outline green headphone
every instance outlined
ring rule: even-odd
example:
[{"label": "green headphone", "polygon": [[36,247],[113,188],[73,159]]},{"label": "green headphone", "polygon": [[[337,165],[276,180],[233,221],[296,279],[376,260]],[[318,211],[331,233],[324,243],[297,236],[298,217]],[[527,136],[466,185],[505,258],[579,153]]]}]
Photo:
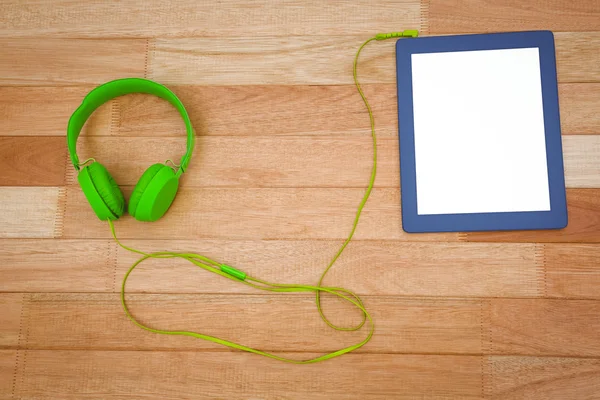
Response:
[{"label": "green headphone", "polygon": [[151,165],[143,174],[136,185],[129,201],[128,212],[138,221],[156,221],[164,215],[172,203],[178,190],[179,178],[186,169],[190,161],[194,145],[194,133],[189,116],[183,104],[173,92],[164,86],[149,80],[137,78],[128,78],[111,81],[100,86],[90,92],[70,118],[67,130],[68,149],[72,163],[78,172],[78,181],[90,205],[100,220],[116,220],[124,214],[125,200],[120,188],[104,166],[95,160],[89,165],[80,164],[76,149],[77,140],[85,123],[94,111],[103,104],[114,98],[131,93],[145,93],[154,95],[169,101],[179,112],[185,123],[187,134],[187,150],[176,172],[168,165],[159,163]]}]

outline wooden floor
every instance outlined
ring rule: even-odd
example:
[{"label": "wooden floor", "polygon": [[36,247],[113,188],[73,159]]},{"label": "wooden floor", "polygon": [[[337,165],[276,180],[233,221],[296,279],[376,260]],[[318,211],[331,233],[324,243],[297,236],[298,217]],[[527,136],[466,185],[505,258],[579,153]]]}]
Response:
[{"label": "wooden floor", "polygon": [[[326,399],[600,399],[600,2],[596,0],[400,0],[390,1],[256,0],[137,0],[128,2],[3,0],[0,11],[0,399],[122,399],[127,398]],[[106,224],[97,220],[86,202],[67,159],[65,132],[67,120],[89,89],[108,80],[131,76],[152,78],[173,88],[188,108],[199,136],[194,156],[172,209],[159,223],[143,224],[126,216],[115,225],[125,243],[144,250],[185,250],[201,252],[269,281],[314,283],[351,228],[352,218],[367,183],[372,157],[367,115],[351,81],[352,59],[359,44],[376,33],[418,28],[422,35],[517,30],[549,29],[555,32],[569,216],[568,229],[543,232],[407,234],[401,229],[393,41],[372,43],[365,51],[358,70],[374,109],[379,137],[380,164],[376,185],[353,242],[324,282],[360,292],[377,323],[373,341],[355,353],[315,365],[289,365],[189,338],[165,337],[140,330],[125,318],[119,300],[120,279],[136,257],[116,247]],[[361,340],[366,333],[334,333],[319,319],[312,295],[264,295],[179,262],[151,261],[130,278],[132,311],[148,324],[169,329],[195,330],[302,359]],[[94,115],[78,144],[81,159],[93,156],[106,165],[128,196],[142,172],[149,164],[181,156],[185,145],[183,122],[169,105],[148,96],[131,95],[111,102]],[[344,305],[325,298],[325,311],[336,322],[352,323],[360,316]]]}]

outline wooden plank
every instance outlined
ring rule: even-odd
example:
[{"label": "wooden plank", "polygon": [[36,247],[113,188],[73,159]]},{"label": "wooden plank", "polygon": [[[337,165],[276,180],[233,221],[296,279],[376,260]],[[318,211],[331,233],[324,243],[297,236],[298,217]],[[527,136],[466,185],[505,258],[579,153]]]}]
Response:
[{"label": "wooden plank", "polygon": [[[144,224],[146,229],[140,229],[141,225],[130,217],[123,218],[117,225],[117,232],[121,238],[150,239],[167,236],[175,239],[198,238],[227,239],[344,239],[349,232],[358,201],[363,197],[364,189],[311,189],[307,188],[289,189],[206,189],[186,187],[184,181],[172,208],[164,218],[152,224]],[[365,210],[356,235],[356,239],[396,239],[408,241],[437,241],[528,242],[600,242],[598,223],[600,209],[598,189],[568,189],[569,226],[562,230],[536,231],[448,233],[426,234],[406,234],[401,227],[398,189],[375,189]],[[62,190],[51,187],[0,187],[0,201],[4,210],[0,237],[110,238],[110,233],[105,222],[98,221],[78,186],[70,186]],[[127,197],[133,188],[124,187]],[[81,221],[89,222],[82,226]]]},{"label": "wooden plank", "polygon": [[[185,329],[223,338],[267,351],[328,352],[360,342],[368,332],[366,328],[355,332],[338,332],[329,327],[319,318],[313,294],[249,295],[167,295],[137,295],[128,295],[128,303],[133,314],[151,326],[166,329]],[[26,328],[28,349],[49,349],[174,350],[180,351],[204,349],[225,350],[222,346],[194,338],[159,335],[143,331],[125,317],[118,294],[31,294],[28,302],[29,323]],[[395,297],[369,296],[363,299],[376,322],[377,333],[369,344],[357,351],[369,353],[440,353],[481,354],[481,306],[479,300],[413,299]],[[340,301],[323,299],[323,307],[334,323],[345,327],[360,323],[360,313]]]},{"label": "wooden plank", "polygon": [[491,376],[486,376],[485,390],[486,398],[507,400],[526,399],[536,400],[557,399],[596,399],[600,390],[600,359],[564,358],[550,358],[493,356],[487,358],[487,370]]},{"label": "wooden plank", "polygon": [[13,399],[13,383],[15,379],[15,365],[17,361],[17,350],[4,350],[0,349],[0,398],[5,399]]},{"label": "wooden plank", "polygon": [[[89,86],[62,87],[58,86],[44,87],[16,87],[6,86],[0,88],[0,114],[2,118],[2,124],[0,128],[0,135],[11,136],[65,136],[67,124],[71,115],[81,103],[84,97],[93,87]],[[110,134],[111,114],[111,105],[106,105],[99,108],[88,120],[82,134],[87,135],[97,133]]]},{"label": "wooden plank", "polygon": [[[167,84],[222,85],[267,84],[319,85],[352,84],[352,58],[366,37],[331,37],[297,36],[281,38],[275,37],[261,37],[255,38],[235,36],[216,40],[207,38],[157,39],[153,40],[148,61],[148,77]],[[600,82],[600,71],[597,67],[600,63],[600,32],[562,33],[556,35],[556,51],[559,82]],[[367,46],[361,56],[359,71],[361,83],[395,83],[396,77],[394,41],[384,41],[371,46]]]},{"label": "wooden plank", "polygon": [[490,303],[489,353],[501,354],[551,355],[596,357],[600,356],[600,342],[598,335],[600,328],[600,321],[598,317],[600,310],[600,302],[592,300],[498,299],[492,299]]},{"label": "wooden plank", "polygon": [[[279,137],[201,137],[197,141],[198,154],[190,165],[187,182],[188,186],[213,187],[364,187],[367,183],[372,163],[372,156],[368,148],[373,146],[370,136],[341,138]],[[3,156],[0,166],[0,186],[12,186],[63,185],[65,180],[65,167],[68,175],[68,184],[77,184],[76,172],[67,157],[65,139],[60,137],[0,138],[0,152]],[[149,165],[169,159],[179,160],[185,149],[186,138],[145,138],[142,142],[137,138],[121,138],[84,136],[79,140],[78,153],[81,159],[94,157],[105,165],[119,184],[134,185]],[[563,143],[567,187],[600,187],[600,135],[564,137]],[[376,182],[377,187],[399,187],[398,145],[396,138],[381,138],[378,143],[378,176]]]},{"label": "wooden plank", "polygon": [[[186,176],[186,186],[191,187],[339,187],[352,187],[361,188],[367,186],[372,166],[372,140],[369,134],[357,137],[199,137],[196,146],[197,151]],[[185,152],[187,138],[135,138],[91,137],[80,138],[78,154],[82,160],[93,156],[105,165],[120,185],[135,185],[142,174],[151,164],[163,162],[168,159],[179,160]],[[569,188],[591,188],[600,187],[600,135],[566,136],[563,143],[566,183]],[[398,142],[396,138],[381,138],[378,142],[378,171],[376,187],[398,188],[400,184]],[[67,166],[68,184],[77,184],[76,172],[69,161]],[[33,140],[22,142],[38,147]],[[59,142],[64,147],[63,139]]]},{"label": "wooden plank", "polygon": [[[359,47],[370,35],[358,37],[338,36],[325,37],[307,36],[273,37],[245,37],[241,36],[221,38],[217,41],[207,38],[153,39],[148,62],[148,77],[169,84],[235,85],[256,84],[298,84],[302,85],[313,84],[329,85],[336,84],[352,84],[352,64],[354,55]],[[362,83],[395,83],[395,72],[394,41],[385,41],[373,46],[367,46],[361,56],[360,74]]]},{"label": "wooden plank", "polygon": [[56,216],[59,199],[59,188],[55,187],[0,187],[0,209],[3,211],[0,214],[0,237],[7,238],[15,237],[26,238],[28,237],[43,238],[53,237],[57,228],[61,223],[61,219],[57,220]]},{"label": "wooden plank", "polygon": [[[63,399],[79,399],[83,396],[107,399],[124,399],[132,396],[169,399],[182,398],[213,397],[230,399],[270,397],[274,398],[323,399],[387,399],[391,397],[403,399],[421,398],[426,399],[468,398],[479,399],[481,392],[481,362],[479,357],[403,355],[378,354],[374,355],[349,355],[326,362],[301,367],[237,352],[216,352],[76,351],[26,351],[27,370],[20,369],[16,395],[21,397],[50,398],[60,395]],[[314,354],[290,354],[291,357],[308,357]],[[168,377],[168,382],[158,379],[157,376]]]},{"label": "wooden plank", "polygon": [[0,186],[59,186],[65,184],[65,162],[67,153],[65,139],[60,137],[34,137],[30,138],[14,137],[0,137]]},{"label": "wooden plank", "polygon": [[[325,284],[346,286],[363,294],[421,296],[504,297],[535,297],[543,294],[542,274],[537,245],[527,244],[429,243],[406,243],[395,241],[358,241],[348,246],[325,280]],[[116,247],[112,240],[77,240],[51,239],[42,241],[0,239],[0,258],[4,264],[0,274],[1,290],[16,292],[96,292],[120,290],[120,281],[131,264],[138,259],[138,255]],[[126,240],[127,245],[147,251],[163,250],[197,252],[239,268],[254,276],[274,282],[314,283],[341,245],[342,241],[287,241],[169,240]],[[128,280],[128,292],[177,293],[258,293],[244,285],[236,285],[218,276],[197,270],[186,261],[178,260],[163,261],[149,260],[139,267]]]},{"label": "wooden plank", "polygon": [[600,231],[598,228],[600,225],[600,192],[596,189],[567,189],[568,226],[565,229],[557,230],[519,231],[493,232],[469,232],[462,234],[461,239],[466,241],[479,242],[592,242],[596,243],[600,241]]},{"label": "wooden plank", "polygon": [[[506,297],[533,297],[543,295],[543,283],[535,245],[525,244],[404,243],[396,241],[352,241],[324,280],[324,284],[344,286],[363,294],[421,296]],[[243,270],[252,276],[276,282],[315,282],[341,245],[342,241],[218,241],[212,240],[190,241],[128,241],[127,245],[148,251],[168,250],[197,252]],[[128,281],[128,291],[162,293],[259,293],[244,285],[236,285],[218,276],[197,270],[186,261],[174,259],[167,264],[160,260],[149,260],[135,270]],[[113,291],[120,291],[120,279],[139,256],[119,248],[117,259],[117,281]]]},{"label": "wooden plank", "polygon": [[[189,187],[350,187],[362,188],[367,187],[373,161],[372,140],[371,136],[341,138],[331,137],[201,137],[197,139],[196,152],[185,177],[185,184]],[[92,156],[104,164],[119,184],[133,186],[148,167],[155,163],[161,163],[168,159],[179,161],[186,149],[186,138],[107,138],[87,137],[80,140],[79,155],[82,160]],[[397,139],[387,138],[379,142],[377,187],[399,187],[399,160]],[[77,184],[76,170],[68,165],[69,184]]]},{"label": "wooden plank", "polygon": [[574,136],[564,137],[563,142],[563,154],[566,184],[567,187],[588,188],[595,188],[600,187],[600,135],[586,135],[584,136]]},{"label": "wooden plank", "polygon": [[40,291],[45,292],[82,291],[87,292],[110,291],[115,287],[116,244],[112,242],[95,240],[89,241],[23,239],[18,241],[13,239],[0,239],[0,258],[2,265],[0,272],[1,291],[30,292]]},{"label": "wooden plank", "polygon": [[99,83],[114,79],[136,76],[144,76],[146,63],[147,41],[142,39],[99,40],[91,39],[12,39],[0,38],[0,85],[65,85]]},{"label": "wooden plank", "polygon": [[594,0],[575,0],[568,3],[560,0],[537,0],[525,2],[514,0],[501,0],[497,1],[481,0],[460,1],[456,0],[428,0],[429,12],[429,33],[458,33],[471,32],[475,33],[505,31],[536,30],[569,31],[596,31],[600,29],[600,3]]},{"label": "wooden plank", "polygon": [[[260,136],[283,135],[337,135],[341,136],[368,135],[370,131],[369,119],[362,101],[354,85],[326,85],[320,86],[298,85],[253,85],[228,86],[206,85],[169,85],[186,106],[196,130],[200,135],[235,135]],[[145,95],[132,95],[119,98],[117,107],[118,131],[129,136],[148,136],[185,135],[185,127],[177,111],[162,99]],[[398,136],[397,121],[398,117],[395,103],[396,84],[365,84],[363,88],[373,108],[377,123],[377,135],[382,136]]]},{"label": "wooden plank", "polygon": [[[268,136],[283,135],[340,136],[369,135],[369,121],[362,102],[353,85],[328,85],[322,86],[280,85],[205,86],[193,85],[168,85],[185,104],[199,136]],[[0,130],[0,135],[64,136],[66,132],[66,123],[83,98],[92,87],[0,87],[0,114],[4,118]],[[185,135],[184,125],[176,110],[167,102],[153,96],[140,94],[121,97],[102,107],[94,113],[82,135],[106,135],[160,137]],[[600,83],[566,83],[559,85],[562,133],[566,135],[575,134],[600,134]],[[396,96],[396,84],[363,84],[364,90],[374,111],[378,137],[397,137],[397,110],[393,100]],[[42,106],[45,112],[39,113]]]},{"label": "wooden plank", "polygon": [[[590,300],[494,299],[488,300],[409,298],[390,296],[367,296],[363,298],[376,323],[377,333],[369,344],[357,351],[368,353],[453,354],[488,354],[595,357],[600,354],[600,344],[597,339],[599,302]],[[351,333],[333,331],[318,318],[313,295],[255,295],[128,294],[128,303],[133,314],[150,326],[161,329],[190,330],[242,343],[248,346],[270,351],[327,352],[362,340],[366,330]],[[29,349],[51,349],[174,350],[223,349],[218,345],[192,338],[159,335],[142,331],[125,318],[118,294],[30,294],[28,298],[28,317],[22,330],[28,334],[22,339]],[[325,312],[337,325],[350,326],[359,321],[359,313],[339,301],[324,298],[323,304]]]},{"label": "wooden plank", "polygon": [[416,0],[396,0],[384,2],[372,2],[368,0],[358,0],[351,2],[333,2],[290,0],[283,2],[275,0],[221,0],[216,7],[215,3],[190,0],[178,0],[166,4],[158,0],[137,0],[128,2],[127,7],[100,0],[94,0],[81,3],[70,0],[62,0],[48,3],[31,0],[9,0],[2,3],[0,13],[5,20],[0,29],[0,36],[107,37],[202,36],[218,38],[215,43],[225,37],[235,35],[250,37],[269,35],[285,36],[303,34],[314,35],[359,34],[392,31],[400,29],[418,29],[420,25],[420,2]]},{"label": "wooden plank", "polygon": [[598,82],[600,79],[600,71],[597,67],[600,63],[600,52],[598,48],[600,45],[600,32],[583,32],[581,33],[556,33],[555,38],[557,69],[557,74],[559,82]]},{"label": "wooden plank", "polygon": [[[173,205],[165,217],[154,223],[142,225],[128,216],[117,223],[117,233],[121,238],[136,239],[148,239],[166,237],[177,239],[345,239],[350,231],[357,205],[364,193],[364,189],[288,188],[233,189],[213,188],[207,189],[187,187],[184,180]],[[407,241],[439,241],[530,242],[600,242],[600,189],[568,189],[569,226],[562,230],[536,231],[413,234],[404,233],[401,226],[399,190],[375,188],[365,208],[356,235],[356,239],[395,239]],[[110,232],[106,223],[97,220],[79,187],[71,186],[66,188],[66,203],[63,234],[65,238],[110,238]],[[124,187],[127,199],[132,187]],[[79,221],[88,221],[84,226]]]},{"label": "wooden plank", "polygon": [[571,134],[575,133],[584,134],[595,134],[600,132],[600,118],[599,114],[600,106],[600,84],[572,83],[568,84],[559,84],[559,89],[560,111],[562,134]]},{"label": "wooden plank", "polygon": [[557,244],[548,244],[544,246],[544,256],[546,291],[547,296],[554,297],[583,298],[600,298],[600,292],[598,289],[600,286],[600,246],[591,244],[575,244],[571,245]]},{"label": "wooden plank", "polygon": [[[19,293],[2,293],[0,296],[0,348],[17,347],[19,344],[19,340],[21,331],[22,321],[23,294]],[[4,289],[4,281],[2,281],[2,286]]]},{"label": "wooden plank", "polygon": [[[171,209],[165,217],[151,224],[142,224],[128,217],[117,223],[117,232],[120,238],[151,239],[165,237],[176,239],[197,239],[201,238],[226,239],[345,239],[350,231],[357,206],[364,194],[364,189],[202,189],[185,187],[185,178]],[[399,239],[425,241],[458,240],[458,233],[447,233],[420,235],[409,235],[402,230],[400,220],[399,193],[398,189],[375,189],[363,213],[356,235],[356,239]],[[71,186],[66,188],[66,203],[63,234],[65,238],[110,238],[110,233],[107,223],[97,219],[79,187]],[[132,187],[124,187],[127,199],[132,191]]]}]

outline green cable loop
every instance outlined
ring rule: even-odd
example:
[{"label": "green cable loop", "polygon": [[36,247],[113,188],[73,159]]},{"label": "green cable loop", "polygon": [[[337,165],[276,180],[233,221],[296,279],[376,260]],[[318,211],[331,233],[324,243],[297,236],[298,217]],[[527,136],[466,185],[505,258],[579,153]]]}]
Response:
[{"label": "green cable loop", "polygon": [[[159,334],[190,336],[226,346],[232,348],[253,353],[281,361],[297,364],[308,364],[326,360],[352,351],[361,347],[370,340],[374,332],[374,324],[372,318],[363,305],[359,297],[354,293],[346,289],[333,287],[318,287],[309,285],[277,284],[247,276],[243,281],[238,276],[227,273],[219,269],[220,264],[208,258],[198,254],[190,253],[163,252],[145,253],[122,244],[118,239],[115,232],[113,222],[108,220],[113,237],[119,246],[129,251],[143,255],[127,271],[122,282],[120,296],[122,306],[128,318],[137,326],[142,329]],[[127,305],[125,295],[126,284],[130,275],[137,266],[148,258],[182,258],[187,260],[199,267],[237,282],[242,283],[257,289],[274,292],[317,292],[322,291],[335,295],[359,308],[370,322],[371,329],[366,338],[358,343],[312,359],[302,360],[296,360],[283,357],[223,339],[191,331],[175,331],[152,328],[139,322],[132,314]],[[354,300],[342,293],[350,295]]]},{"label": "green cable loop", "polygon": [[[360,348],[370,341],[374,333],[375,326],[372,317],[368,312],[359,296],[352,291],[342,288],[321,286],[325,276],[343,252],[354,236],[362,211],[372,191],[375,182],[377,162],[377,145],[373,113],[358,81],[357,74],[357,64],[360,53],[367,44],[375,40],[383,40],[394,37],[402,36],[402,32],[391,34],[380,34],[364,42],[359,48],[354,59],[353,70],[354,83],[367,109],[369,115],[373,145],[373,165],[368,187],[358,208],[350,234],[322,274],[317,285],[277,284],[248,276],[243,272],[225,264],[219,263],[207,257],[193,253],[161,252],[146,253],[123,245],[117,238],[112,220],[108,220],[112,235],[118,245],[127,250],[142,255],[127,271],[122,282],[120,296],[122,305],[126,315],[135,325],[143,329],[157,334],[180,335],[193,337],[205,340],[232,348],[249,352],[281,361],[297,364],[309,364],[333,358]],[[361,329],[368,320],[370,329],[365,339],[358,343],[315,358],[304,360],[294,360],[256,349],[223,339],[195,332],[163,330],[149,327],[136,320],[127,307],[125,296],[126,282],[130,275],[137,266],[149,258],[183,258],[201,268],[229,279],[260,290],[275,292],[315,292],[317,309],[324,322],[333,329],[340,331],[353,331]],[[330,293],[348,302],[359,309],[363,314],[363,319],[356,327],[339,327],[330,322],[322,311],[320,292]]]}]

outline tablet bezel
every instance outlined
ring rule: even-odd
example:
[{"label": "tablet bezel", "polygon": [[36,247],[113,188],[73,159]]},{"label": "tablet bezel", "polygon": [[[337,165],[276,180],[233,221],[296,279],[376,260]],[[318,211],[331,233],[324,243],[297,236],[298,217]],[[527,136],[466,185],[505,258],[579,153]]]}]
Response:
[{"label": "tablet bezel", "polygon": [[[402,227],[408,233],[427,232],[493,231],[506,230],[560,229],[567,225],[567,210],[558,98],[554,37],[551,31],[522,32],[426,37],[398,40],[396,47],[396,56],[398,103],[402,216]],[[539,48],[541,82],[550,201],[550,211],[499,212],[487,213],[439,214],[418,215],[417,209],[416,165],[415,160],[412,73],[411,54],[466,51],[532,48]]]}]

